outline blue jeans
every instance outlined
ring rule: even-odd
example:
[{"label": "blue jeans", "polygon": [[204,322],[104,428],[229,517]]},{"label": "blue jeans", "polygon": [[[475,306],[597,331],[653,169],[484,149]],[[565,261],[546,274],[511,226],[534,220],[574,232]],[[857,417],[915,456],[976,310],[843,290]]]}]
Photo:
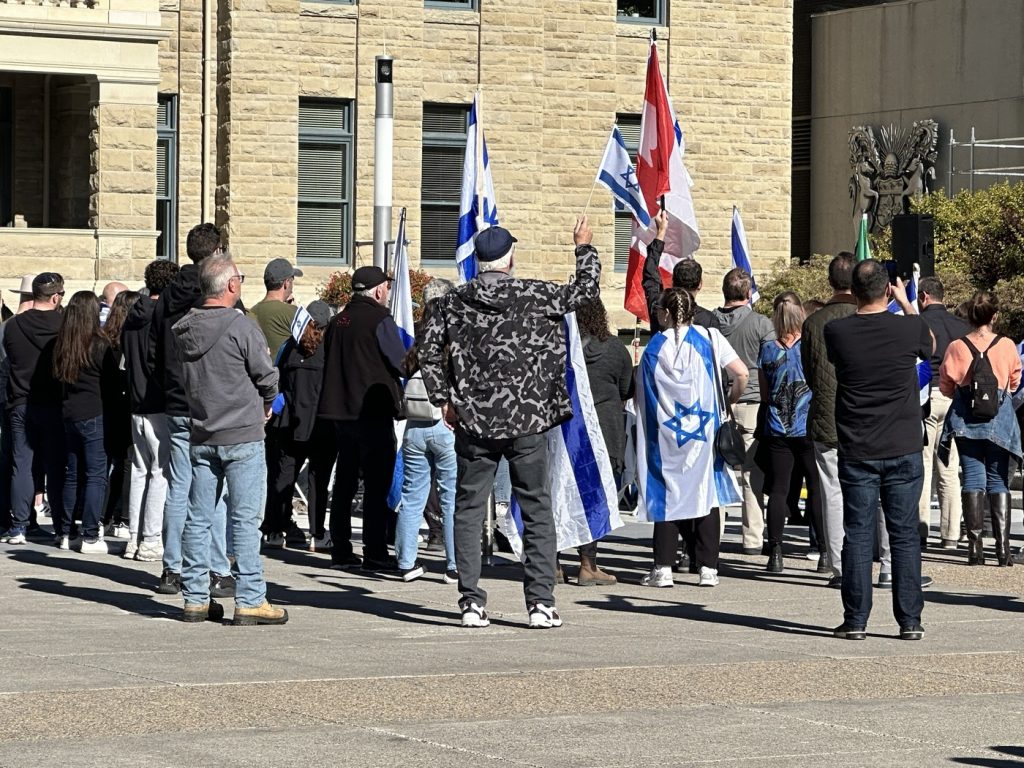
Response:
[{"label": "blue jeans", "polygon": [[1010,452],[988,440],[979,440],[956,436],[955,440],[963,475],[962,490],[966,492],[973,491],[986,492],[991,494],[1007,492],[1010,472]]},{"label": "blue jeans", "polygon": [[[62,530],[69,531],[73,523],[74,509],[81,503],[83,526],[83,537],[88,540],[98,539],[101,534],[104,501],[107,488],[107,458],[104,442],[103,415],[77,421],[64,419],[66,462],[66,471],[63,492],[63,517]],[[79,488],[79,478],[85,481]]]},{"label": "blue jeans", "polygon": [[[264,443],[260,441],[223,446],[197,445],[191,447],[192,476],[187,512],[182,539],[182,591],[186,605],[209,603],[210,571],[216,571],[211,560],[217,535],[223,535],[226,523],[230,526],[235,546],[236,607],[258,607],[265,601],[266,589],[260,555],[260,525],[263,516],[266,494],[266,465]],[[225,520],[225,505],[219,502],[226,487],[228,500]]]},{"label": "blue jeans", "polygon": [[[163,532],[164,553],[162,569],[176,573],[182,573],[182,536],[185,523],[193,472],[190,450],[190,417],[166,415],[169,439],[169,476],[164,509]],[[222,526],[214,530],[210,550],[211,571],[218,575],[228,575],[230,571],[225,528]],[[217,501],[217,512],[221,520],[226,520],[225,500],[220,496]]]},{"label": "blue jeans", "polygon": [[493,492],[494,494],[495,503],[511,504],[511,499],[512,487],[508,462],[503,456],[499,461],[495,475]]},{"label": "blue jeans", "polygon": [[33,507],[36,485],[33,473],[33,463],[38,458],[44,469],[55,532],[58,536],[70,534],[68,529],[61,529],[64,519],[63,493],[65,470],[64,430],[60,406],[19,405],[11,408],[8,414],[11,436],[12,475],[11,486],[11,532],[24,532],[28,525]]},{"label": "blue jeans", "polygon": [[404,470],[401,507],[398,515],[395,546],[399,568],[405,570],[413,567],[418,553],[418,534],[430,487],[432,468],[435,473],[443,519],[444,543],[448,570],[456,570],[454,543],[454,510],[457,467],[454,432],[441,422],[409,421],[406,427],[403,444]]},{"label": "blue jeans", "polygon": [[874,460],[847,460],[839,456],[838,473],[843,495],[845,537],[842,550],[842,595],[845,623],[856,628],[866,627],[872,604],[872,555],[877,526],[877,505],[880,498],[890,545],[893,583],[893,613],[900,627],[910,627],[920,622],[923,603],[921,584],[921,555],[918,508],[923,485],[923,464],[921,452],[893,458]]}]

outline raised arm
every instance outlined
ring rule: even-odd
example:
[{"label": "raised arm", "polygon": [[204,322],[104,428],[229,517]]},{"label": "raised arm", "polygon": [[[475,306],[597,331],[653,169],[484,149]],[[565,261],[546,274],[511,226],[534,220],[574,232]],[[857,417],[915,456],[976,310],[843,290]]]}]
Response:
[{"label": "raised arm", "polygon": [[[581,305],[598,297],[600,293],[600,280],[601,268],[597,250],[591,245],[593,233],[585,216],[578,220],[574,230],[576,265],[575,279],[564,285],[539,282],[535,284],[542,293],[538,298],[545,307],[546,313],[550,316],[561,316],[576,310]],[[539,286],[548,286],[547,290]]]}]

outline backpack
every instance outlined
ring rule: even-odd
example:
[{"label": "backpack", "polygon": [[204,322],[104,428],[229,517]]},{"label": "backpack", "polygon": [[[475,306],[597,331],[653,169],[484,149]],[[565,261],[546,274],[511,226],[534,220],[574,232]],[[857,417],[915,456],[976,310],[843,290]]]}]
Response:
[{"label": "backpack", "polygon": [[971,352],[973,359],[969,372],[971,380],[968,395],[968,409],[971,416],[978,420],[989,420],[996,417],[1003,398],[1002,386],[994,373],[987,355],[988,351],[1003,337],[997,334],[993,340],[983,352],[979,351],[966,336],[961,339]]}]

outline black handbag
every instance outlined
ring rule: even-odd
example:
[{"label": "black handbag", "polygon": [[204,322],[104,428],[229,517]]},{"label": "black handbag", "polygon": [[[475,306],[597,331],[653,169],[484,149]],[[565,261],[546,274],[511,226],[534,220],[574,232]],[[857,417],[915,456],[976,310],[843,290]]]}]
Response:
[{"label": "black handbag", "polygon": [[713,366],[715,385],[716,403],[721,396],[726,416],[716,431],[714,439],[715,454],[722,459],[724,463],[734,468],[742,467],[746,461],[746,448],[742,433],[738,424],[735,419],[730,403],[721,378],[717,353],[712,340]]}]

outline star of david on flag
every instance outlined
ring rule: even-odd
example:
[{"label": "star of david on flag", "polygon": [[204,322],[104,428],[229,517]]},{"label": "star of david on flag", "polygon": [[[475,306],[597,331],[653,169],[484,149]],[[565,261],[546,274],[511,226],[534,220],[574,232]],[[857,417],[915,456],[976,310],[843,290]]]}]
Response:
[{"label": "star of david on flag", "polygon": [[618,211],[629,211],[636,221],[640,222],[645,228],[650,226],[651,218],[638,179],[619,129],[616,125],[612,130],[598,172],[596,180],[609,189],[613,197],[613,208]]},{"label": "star of david on flag", "polygon": [[[675,436],[677,447],[681,447],[691,440],[707,442],[706,428],[708,423],[713,419],[713,413],[702,409],[698,400],[689,406],[685,406],[675,401],[675,412],[674,417],[663,423]],[[685,429],[684,420],[691,420],[696,419],[698,423],[693,429]]]}]

